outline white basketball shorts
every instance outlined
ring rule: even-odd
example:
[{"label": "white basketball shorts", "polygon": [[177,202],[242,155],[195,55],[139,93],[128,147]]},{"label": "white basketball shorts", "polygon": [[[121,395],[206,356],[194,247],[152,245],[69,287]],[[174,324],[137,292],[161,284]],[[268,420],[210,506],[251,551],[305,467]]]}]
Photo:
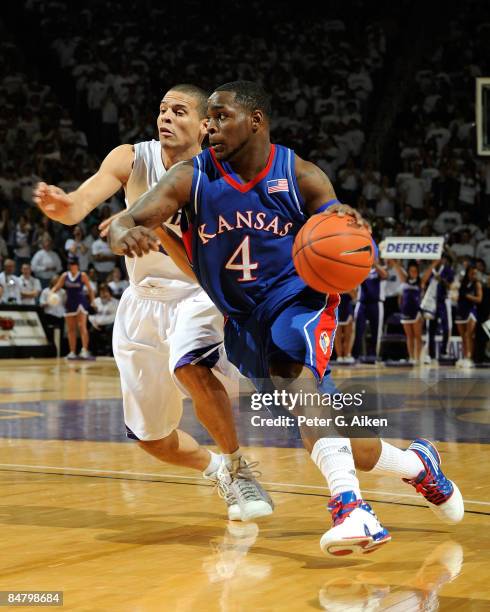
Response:
[{"label": "white basketball shorts", "polygon": [[210,366],[224,375],[236,378],[237,370],[227,361],[223,343],[223,317],[202,289],[170,299],[161,295],[161,291],[131,286],[123,294],[118,308],[114,325],[113,340],[114,355],[120,373],[123,401],[124,415],[128,437],[143,440],[156,440],[166,437],[178,426],[182,413],[182,401],[186,392],[178,382],[174,374],[175,369],[189,363]]}]

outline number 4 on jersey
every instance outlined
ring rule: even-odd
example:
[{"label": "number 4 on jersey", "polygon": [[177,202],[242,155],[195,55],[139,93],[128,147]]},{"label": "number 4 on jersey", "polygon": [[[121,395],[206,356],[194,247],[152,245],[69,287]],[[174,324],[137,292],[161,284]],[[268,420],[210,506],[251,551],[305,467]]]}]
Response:
[{"label": "number 4 on jersey", "polygon": [[[242,276],[236,280],[240,282],[244,282],[256,280],[258,278],[252,275],[252,271],[258,268],[259,264],[255,262],[251,264],[250,257],[250,237],[246,236],[231,256],[225,266],[226,269],[231,270],[237,270],[242,271]],[[241,256],[241,263],[234,263],[240,258]]]}]

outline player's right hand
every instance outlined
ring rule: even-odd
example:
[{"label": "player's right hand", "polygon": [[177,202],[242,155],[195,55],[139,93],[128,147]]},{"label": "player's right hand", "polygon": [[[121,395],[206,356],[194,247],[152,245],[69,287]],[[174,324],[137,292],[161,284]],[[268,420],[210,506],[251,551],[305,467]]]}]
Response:
[{"label": "player's right hand", "polygon": [[43,182],[39,182],[34,188],[32,197],[34,202],[47,217],[57,221],[61,221],[69,210],[73,205],[73,202],[69,196],[61,189],[53,185],[49,185]]},{"label": "player's right hand", "polygon": [[125,255],[129,257],[135,256],[140,257],[152,251],[158,251],[161,243],[160,240],[155,233],[143,226],[136,226],[131,228],[114,232],[111,226],[108,236],[108,242],[113,252],[118,255]]}]

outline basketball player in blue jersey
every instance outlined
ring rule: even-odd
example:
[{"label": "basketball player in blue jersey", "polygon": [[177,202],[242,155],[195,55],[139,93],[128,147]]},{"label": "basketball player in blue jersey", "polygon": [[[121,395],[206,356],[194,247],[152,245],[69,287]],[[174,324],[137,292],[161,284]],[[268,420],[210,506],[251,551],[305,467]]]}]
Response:
[{"label": "basketball player in blue jersey", "polygon": [[[184,238],[198,280],[227,319],[225,341],[228,357],[245,374],[259,384],[269,378],[277,387],[301,388],[289,382],[315,378],[321,391],[333,386],[327,371],[336,324],[335,310],[339,301],[338,295],[322,295],[307,287],[296,273],[290,256],[295,236],[308,217],[315,214],[352,214],[362,224],[360,216],[350,208],[339,204],[329,179],[316,165],[300,159],[291,149],[270,143],[270,104],[268,96],[259,85],[244,80],[220,86],[208,100],[208,130],[211,147],[190,161],[176,165],[145,195],[110,225],[110,243],[115,253],[138,257],[159,248],[159,238],[151,231],[181,209],[185,211],[187,222]],[[321,547],[327,554],[340,555],[356,551],[370,552],[391,538],[369,506],[362,498],[355,468],[383,471],[400,476],[418,490],[441,517],[450,522],[460,522],[464,511],[462,497],[457,487],[441,472],[439,454],[430,442],[417,438],[405,452],[383,441],[318,436],[314,440],[309,432],[302,431],[305,446],[327,481],[332,497],[329,506],[334,524],[321,538]]]}]

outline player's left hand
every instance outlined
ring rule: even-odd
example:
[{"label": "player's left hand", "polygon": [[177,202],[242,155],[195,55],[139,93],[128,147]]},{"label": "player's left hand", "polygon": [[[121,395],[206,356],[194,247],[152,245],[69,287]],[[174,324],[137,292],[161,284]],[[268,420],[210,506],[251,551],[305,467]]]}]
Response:
[{"label": "player's left hand", "polygon": [[131,228],[119,231],[115,233],[109,232],[109,241],[111,249],[116,255],[125,255],[129,257],[135,256],[140,257],[152,251],[159,251],[161,243],[160,240],[156,234],[144,226],[136,226]]},{"label": "player's left hand", "polygon": [[324,214],[336,214],[341,217],[347,215],[354,217],[356,221],[359,225],[367,228],[369,232],[372,232],[372,228],[368,221],[364,219],[360,213],[350,206],[345,204],[334,204],[327,209]]},{"label": "player's left hand", "polygon": [[126,210],[122,210],[117,213],[111,216],[103,221],[98,225],[98,229],[100,230],[100,237],[104,238],[108,235],[110,226],[113,220],[115,219],[126,212]]}]

